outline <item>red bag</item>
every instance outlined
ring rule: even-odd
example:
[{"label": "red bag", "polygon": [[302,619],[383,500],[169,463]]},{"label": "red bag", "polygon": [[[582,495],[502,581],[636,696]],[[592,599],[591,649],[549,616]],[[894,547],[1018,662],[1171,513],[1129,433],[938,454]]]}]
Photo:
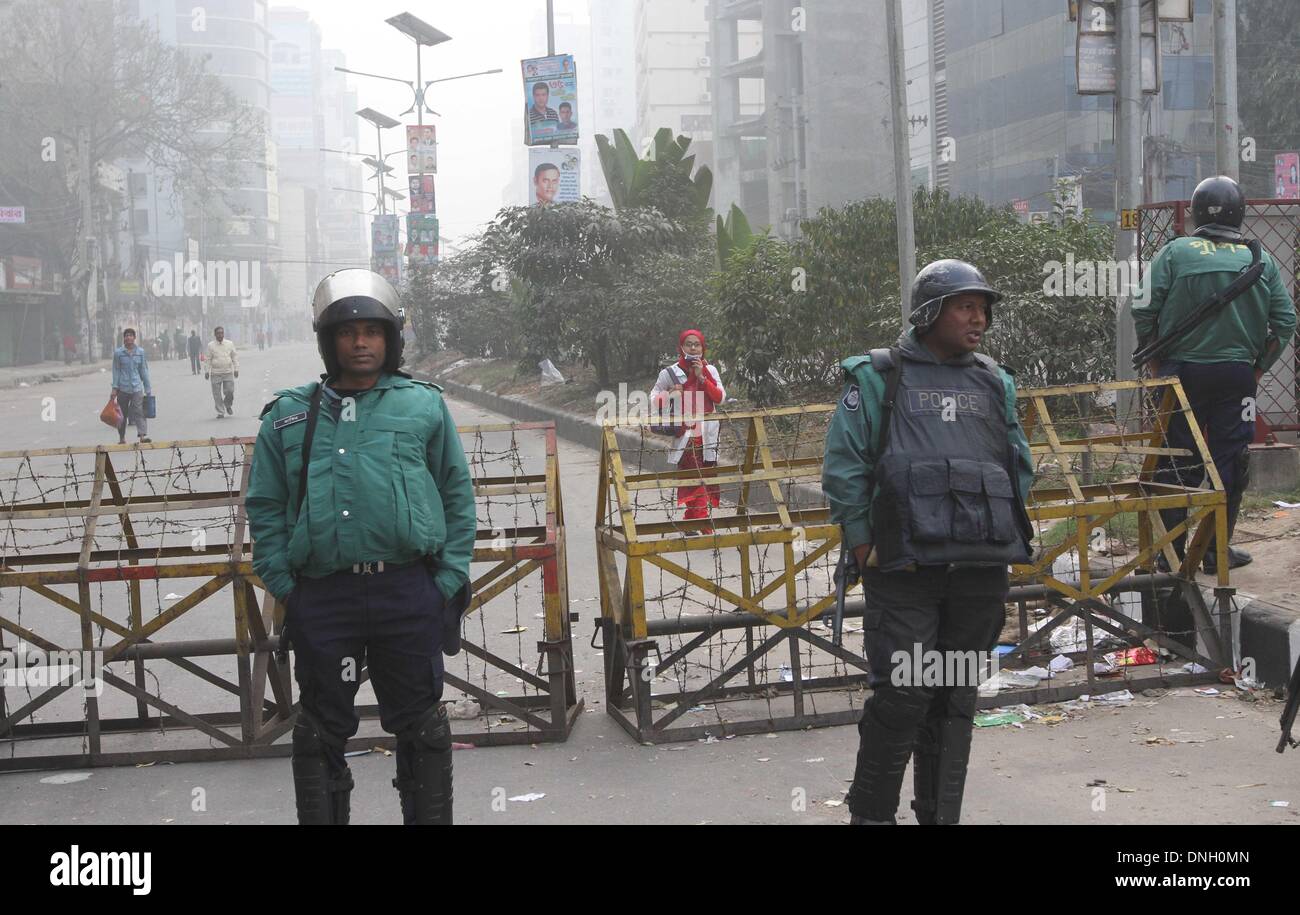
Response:
[{"label": "red bag", "polygon": [[105,407],[100,414],[100,421],[116,430],[120,428],[123,416],[122,410],[117,400],[116,392],[113,393]]}]

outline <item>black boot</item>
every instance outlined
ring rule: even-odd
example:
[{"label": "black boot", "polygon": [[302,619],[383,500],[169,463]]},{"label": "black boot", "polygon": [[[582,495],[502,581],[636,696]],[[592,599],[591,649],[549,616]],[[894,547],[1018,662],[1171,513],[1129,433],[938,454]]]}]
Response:
[{"label": "black boot", "polygon": [[[1230,542],[1235,529],[1241,504],[1243,492],[1229,494],[1227,507],[1228,519],[1227,527]],[[1235,569],[1249,564],[1253,561],[1253,557],[1245,551],[1236,549],[1229,545],[1228,549],[1229,563],[1229,569]],[[1203,561],[1203,570],[1209,574],[1217,574],[1217,555],[1216,538],[1212,538]]]},{"label": "black boot", "polygon": [[848,796],[848,803],[854,819],[861,822],[888,823],[893,821],[897,810],[902,782],[915,738],[917,728],[931,700],[931,690],[917,687],[896,687],[884,685],[877,688],[865,706],[859,725],[860,741],[853,784]]},{"label": "black boot", "polygon": [[968,718],[947,718],[929,717],[918,732],[913,760],[914,792],[912,806],[920,825],[956,825],[959,821],[971,745],[973,722]]},{"label": "black boot", "polygon": [[397,778],[392,783],[400,792],[404,825],[452,825],[452,749],[451,730],[445,707],[440,705],[430,711],[420,723],[398,736],[396,755]]},{"label": "black boot", "polygon": [[301,717],[293,732],[292,745],[292,763],[298,819],[299,825],[348,825],[350,816],[350,795],[353,785],[352,775],[344,762],[341,771],[332,766],[327,755],[328,748],[315,727],[307,720]]}]

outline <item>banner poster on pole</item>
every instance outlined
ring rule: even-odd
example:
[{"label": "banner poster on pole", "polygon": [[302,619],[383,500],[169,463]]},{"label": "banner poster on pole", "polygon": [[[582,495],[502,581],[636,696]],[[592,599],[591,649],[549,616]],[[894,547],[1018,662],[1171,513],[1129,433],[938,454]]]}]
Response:
[{"label": "banner poster on pole", "polygon": [[525,144],[531,146],[559,143],[577,144],[579,140],[577,80],[573,55],[557,55],[549,57],[526,59],[521,62],[525,97]]},{"label": "banner poster on pole", "polygon": [[399,229],[398,216],[393,214],[375,215],[372,224],[372,249],[374,254],[378,256],[397,252],[399,247],[398,234]]},{"label": "banner poster on pole", "polygon": [[411,213],[407,215],[407,236],[406,253],[412,264],[433,264],[438,262],[439,252],[439,225],[437,216]]},{"label": "banner poster on pole", "polygon": [[1276,194],[1277,198],[1293,199],[1300,198],[1300,153],[1294,152],[1275,154],[1275,182]]},{"label": "banner poster on pole", "polygon": [[431,174],[417,175],[409,176],[408,183],[410,212],[422,214],[436,214],[435,176]]},{"label": "banner poster on pole", "polygon": [[528,206],[556,203],[578,202],[581,198],[580,171],[580,151],[576,149],[535,149],[529,149],[530,157]]},{"label": "banner poster on pole", "polygon": [[437,173],[437,163],[436,131],[434,125],[409,125],[406,127],[408,144],[408,154],[407,170],[410,175]]}]

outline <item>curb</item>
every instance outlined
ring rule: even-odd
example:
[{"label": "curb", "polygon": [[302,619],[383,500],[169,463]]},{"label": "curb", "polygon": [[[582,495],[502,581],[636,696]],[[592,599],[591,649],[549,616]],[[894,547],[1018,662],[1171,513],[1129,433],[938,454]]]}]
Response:
[{"label": "curb", "polygon": [[1239,629],[1238,644],[1241,658],[1252,658],[1255,663],[1255,678],[1271,688],[1287,685],[1300,653],[1300,613],[1294,609],[1273,604],[1257,599],[1252,595],[1239,593],[1238,597],[1248,601],[1240,610],[1237,622]]},{"label": "curb", "polygon": [[15,374],[10,378],[0,381],[0,388],[19,388],[25,383],[30,387],[50,383],[57,383],[69,378],[73,378],[98,373],[102,370],[107,371],[111,364],[108,360],[63,371],[48,372],[39,374],[22,376]]}]

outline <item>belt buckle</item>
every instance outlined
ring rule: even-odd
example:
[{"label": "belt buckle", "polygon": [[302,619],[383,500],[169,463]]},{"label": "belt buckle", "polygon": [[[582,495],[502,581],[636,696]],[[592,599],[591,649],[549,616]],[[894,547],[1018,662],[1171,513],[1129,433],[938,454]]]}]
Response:
[{"label": "belt buckle", "polygon": [[377,562],[365,562],[353,565],[353,574],[372,575],[383,572],[383,561]]}]

